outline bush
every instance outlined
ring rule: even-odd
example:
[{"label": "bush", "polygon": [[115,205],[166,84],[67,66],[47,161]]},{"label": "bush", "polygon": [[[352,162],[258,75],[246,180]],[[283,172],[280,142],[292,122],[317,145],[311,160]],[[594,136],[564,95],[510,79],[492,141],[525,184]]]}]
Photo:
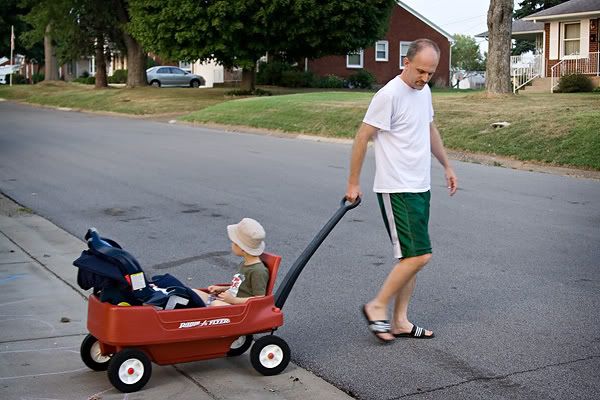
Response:
[{"label": "bush", "polygon": [[281,86],[288,87],[310,87],[314,86],[315,77],[312,72],[308,72],[292,70],[290,71],[283,71],[281,78]]},{"label": "bush", "polygon": [[32,76],[32,82],[35,84],[40,82],[44,80],[45,78],[45,77],[44,73],[34,73]]},{"label": "bush", "polygon": [[[15,84],[27,84],[28,82],[27,78],[24,76],[20,74],[13,74],[12,77],[12,83]],[[10,82],[10,74],[8,74],[5,76],[5,80],[6,84],[9,84]]]},{"label": "bush", "polygon": [[293,67],[289,64],[281,61],[273,61],[266,63],[260,63],[256,78],[257,80],[257,84],[266,85],[271,85],[282,86],[282,76],[284,72],[292,71]]},{"label": "bush", "polygon": [[87,71],[83,71],[83,72],[80,77],[87,78],[90,76],[89,72]]},{"label": "bush", "polygon": [[341,78],[334,75],[327,75],[327,76],[319,78],[316,84],[316,87],[323,88],[343,88],[344,86],[344,80]]},{"label": "bush", "polygon": [[127,81],[127,69],[120,69],[114,71],[112,76],[108,77],[108,83],[126,83]]},{"label": "bush", "polygon": [[82,76],[73,80],[75,82],[83,84],[89,84],[94,85],[95,83],[95,77],[89,77],[91,76],[86,77]]},{"label": "bush", "polygon": [[558,92],[564,93],[583,92],[591,92],[594,88],[593,82],[588,76],[581,74],[572,74],[570,75],[566,75],[561,78],[559,82],[558,88]]},{"label": "bush", "polygon": [[273,94],[269,91],[267,91],[259,88],[255,88],[253,91],[247,90],[234,90],[226,92],[225,94],[229,96],[270,96]]},{"label": "bush", "polygon": [[600,93],[600,87],[596,87],[593,91],[595,93]]},{"label": "bush", "polygon": [[361,69],[354,74],[350,75],[347,80],[348,86],[352,88],[371,89],[373,84],[376,82],[376,78],[372,73],[365,69]]}]

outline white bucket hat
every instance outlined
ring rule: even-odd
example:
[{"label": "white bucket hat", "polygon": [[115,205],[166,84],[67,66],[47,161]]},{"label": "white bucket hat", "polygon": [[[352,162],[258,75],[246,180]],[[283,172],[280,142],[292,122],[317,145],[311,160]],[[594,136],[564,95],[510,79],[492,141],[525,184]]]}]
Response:
[{"label": "white bucket hat", "polygon": [[265,231],[261,224],[255,220],[250,218],[244,218],[237,224],[227,226],[227,230],[230,240],[238,245],[243,250],[249,254],[255,256],[259,256],[263,253],[265,246],[264,240],[265,238]]}]

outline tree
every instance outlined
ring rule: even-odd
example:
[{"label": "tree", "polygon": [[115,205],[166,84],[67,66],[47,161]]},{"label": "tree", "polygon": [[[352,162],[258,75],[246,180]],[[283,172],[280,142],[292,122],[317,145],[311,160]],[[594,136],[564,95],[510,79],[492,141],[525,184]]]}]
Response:
[{"label": "tree", "polygon": [[326,54],[342,54],[371,44],[384,34],[394,0],[341,0],[324,2],[317,0],[207,0],[201,2],[190,0],[174,0],[167,2],[160,0],[130,0],[131,23],[128,27],[132,34],[149,50],[167,59],[193,61],[216,60],[227,68],[242,67],[242,89],[254,90],[254,71],[257,60],[267,52],[294,59],[305,57],[316,57]]},{"label": "tree", "polygon": [[[122,42],[127,50],[127,87],[147,86],[146,67],[145,69],[147,55],[146,51],[141,44],[130,32],[128,27],[131,22],[131,10],[133,1],[123,0],[115,0],[113,5],[117,16]],[[152,1],[146,0],[147,3]]]},{"label": "tree", "polygon": [[486,72],[486,87],[488,94],[499,94],[511,92],[510,72],[510,58],[513,4],[513,0],[491,0],[490,5],[488,10],[487,21],[489,36],[488,58]]},{"label": "tree", "polygon": [[3,0],[3,4],[0,8],[0,57],[10,55],[10,42],[11,26],[14,26],[15,40],[15,45],[14,52],[25,56],[29,60],[34,59],[40,62],[43,57],[43,47],[41,42],[37,42],[30,47],[27,46],[21,38],[22,33],[30,30],[31,28],[23,18],[31,9],[19,0]]},{"label": "tree", "polygon": [[480,52],[479,45],[472,36],[457,34],[454,37],[455,41],[452,47],[452,52],[451,67],[456,70],[473,71],[481,71],[485,69],[482,56]]},{"label": "tree", "polygon": [[[513,14],[513,19],[520,19],[532,14],[549,8],[568,1],[569,0],[522,0],[519,4],[520,8],[515,10]],[[512,50],[512,55],[518,55],[535,50],[535,42],[529,40],[515,39],[515,44]]]}]

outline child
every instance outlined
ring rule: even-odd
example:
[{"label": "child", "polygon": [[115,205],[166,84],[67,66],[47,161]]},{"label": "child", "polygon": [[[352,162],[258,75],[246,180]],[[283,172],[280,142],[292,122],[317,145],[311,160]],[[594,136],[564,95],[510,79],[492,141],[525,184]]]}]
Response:
[{"label": "child", "polygon": [[238,271],[233,277],[231,286],[220,286],[212,285],[207,288],[209,293],[195,289],[194,290],[208,306],[219,306],[245,303],[250,298],[265,296],[270,273],[260,259],[265,247],[265,232],[260,223],[250,218],[244,218],[237,224],[227,226],[228,235],[232,243],[232,253],[243,258]]}]

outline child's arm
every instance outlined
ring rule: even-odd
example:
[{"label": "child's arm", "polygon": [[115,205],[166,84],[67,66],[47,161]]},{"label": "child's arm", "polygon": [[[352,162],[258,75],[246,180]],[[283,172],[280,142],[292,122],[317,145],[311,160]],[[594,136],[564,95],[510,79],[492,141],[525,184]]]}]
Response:
[{"label": "child's arm", "polygon": [[241,298],[233,296],[230,292],[223,292],[218,295],[218,299],[223,301],[231,305],[238,304],[242,304],[246,302],[250,299],[255,298],[264,297],[264,295]]},{"label": "child's arm", "polygon": [[207,288],[207,289],[209,292],[210,293],[216,294],[221,293],[227,290],[231,286],[216,285],[212,285]]}]

